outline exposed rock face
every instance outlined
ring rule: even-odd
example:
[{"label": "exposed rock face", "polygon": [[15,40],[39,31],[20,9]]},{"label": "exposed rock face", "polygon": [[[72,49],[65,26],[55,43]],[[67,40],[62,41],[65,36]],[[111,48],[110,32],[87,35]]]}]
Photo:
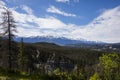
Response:
[{"label": "exposed rock face", "polygon": [[74,66],[74,62],[68,58],[67,58],[63,56],[57,55],[56,53],[48,54],[40,53],[37,49],[37,54],[36,59],[37,57],[37,63],[35,63],[35,67],[38,69],[40,69],[44,68],[46,73],[51,72],[52,73],[55,69],[59,68],[61,71],[65,71],[65,70],[69,71],[73,70]]}]

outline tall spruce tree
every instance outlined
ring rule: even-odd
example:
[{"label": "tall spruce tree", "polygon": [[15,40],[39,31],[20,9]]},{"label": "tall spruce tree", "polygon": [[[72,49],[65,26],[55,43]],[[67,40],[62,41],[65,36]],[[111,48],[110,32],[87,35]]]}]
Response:
[{"label": "tall spruce tree", "polygon": [[27,63],[28,65],[28,57],[26,53],[25,52],[25,47],[24,42],[22,37],[21,39],[21,43],[20,41],[19,47],[18,60],[19,69],[22,69],[20,70],[25,71],[28,66]]},{"label": "tall spruce tree", "polygon": [[24,64],[24,55],[25,57],[24,52],[24,45],[23,38],[21,38],[21,41],[19,45],[19,51],[18,58],[18,62],[19,68],[23,70]]},{"label": "tall spruce tree", "polygon": [[0,25],[2,28],[1,28],[3,33],[1,34],[8,39],[8,59],[9,69],[13,68],[12,67],[12,41],[14,36],[14,32],[16,32],[16,28],[15,21],[13,17],[12,11],[11,11],[8,9],[3,7],[3,12],[0,14],[2,14],[1,18],[2,22]]}]

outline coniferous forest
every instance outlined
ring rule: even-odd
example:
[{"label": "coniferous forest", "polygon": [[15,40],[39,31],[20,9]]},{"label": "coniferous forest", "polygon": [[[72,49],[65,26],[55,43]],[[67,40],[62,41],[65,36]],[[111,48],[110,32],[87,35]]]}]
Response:
[{"label": "coniferous forest", "polygon": [[[117,50],[108,50],[110,49],[102,50],[97,50],[89,48],[82,47],[78,47],[64,46],[53,43],[41,42],[32,43],[28,43],[24,42],[24,38],[21,37],[21,40],[18,42],[14,40],[15,34],[16,33],[20,31],[17,28],[17,23],[14,19],[14,15],[13,15],[11,10],[7,8],[3,7],[3,11],[1,17],[0,15],[1,20],[0,27],[0,73],[0,80],[120,80],[120,48],[118,43],[118,45]],[[96,48],[98,47],[97,45]]]}]

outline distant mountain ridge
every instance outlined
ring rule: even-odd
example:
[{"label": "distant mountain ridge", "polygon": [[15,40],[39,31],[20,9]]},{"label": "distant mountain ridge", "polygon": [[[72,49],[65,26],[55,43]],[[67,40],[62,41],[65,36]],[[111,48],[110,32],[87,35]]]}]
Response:
[{"label": "distant mountain ridge", "polygon": [[[37,36],[35,37],[23,37],[24,41],[25,42],[30,43],[43,42],[53,43],[61,45],[75,44],[85,43],[86,44],[96,44],[101,43],[103,42],[90,41],[84,40],[86,39],[74,40],[63,37],[58,37],[58,38],[51,36],[41,37],[43,36]],[[20,41],[21,37],[15,37],[14,40],[18,42]]]},{"label": "distant mountain ridge", "polygon": [[[37,36],[35,37],[23,37],[25,43],[33,43],[38,44],[42,42],[42,44],[47,45],[45,46],[56,46],[56,44],[62,46],[72,47],[79,48],[86,48],[99,51],[102,50],[109,50],[120,51],[120,43],[107,43],[95,41],[88,41],[84,39],[76,40],[69,39],[64,37],[56,37],[58,38],[51,36],[47,36],[45,37],[41,36]],[[15,37],[14,40],[18,42],[20,42],[21,38],[22,37]],[[49,44],[50,42],[50,45]]]}]

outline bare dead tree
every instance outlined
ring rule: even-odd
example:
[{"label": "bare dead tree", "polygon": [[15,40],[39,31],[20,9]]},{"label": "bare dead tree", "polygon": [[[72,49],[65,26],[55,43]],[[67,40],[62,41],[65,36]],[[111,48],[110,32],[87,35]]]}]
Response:
[{"label": "bare dead tree", "polygon": [[3,32],[2,35],[6,37],[8,40],[8,57],[9,69],[13,68],[12,67],[12,54],[11,50],[12,46],[12,41],[14,36],[14,32],[16,32],[16,27],[15,22],[13,16],[12,11],[8,10],[10,9],[3,8],[4,11],[2,13],[1,19],[2,17],[1,21],[2,19],[2,23],[0,25],[1,26],[3,27],[1,28]]}]

